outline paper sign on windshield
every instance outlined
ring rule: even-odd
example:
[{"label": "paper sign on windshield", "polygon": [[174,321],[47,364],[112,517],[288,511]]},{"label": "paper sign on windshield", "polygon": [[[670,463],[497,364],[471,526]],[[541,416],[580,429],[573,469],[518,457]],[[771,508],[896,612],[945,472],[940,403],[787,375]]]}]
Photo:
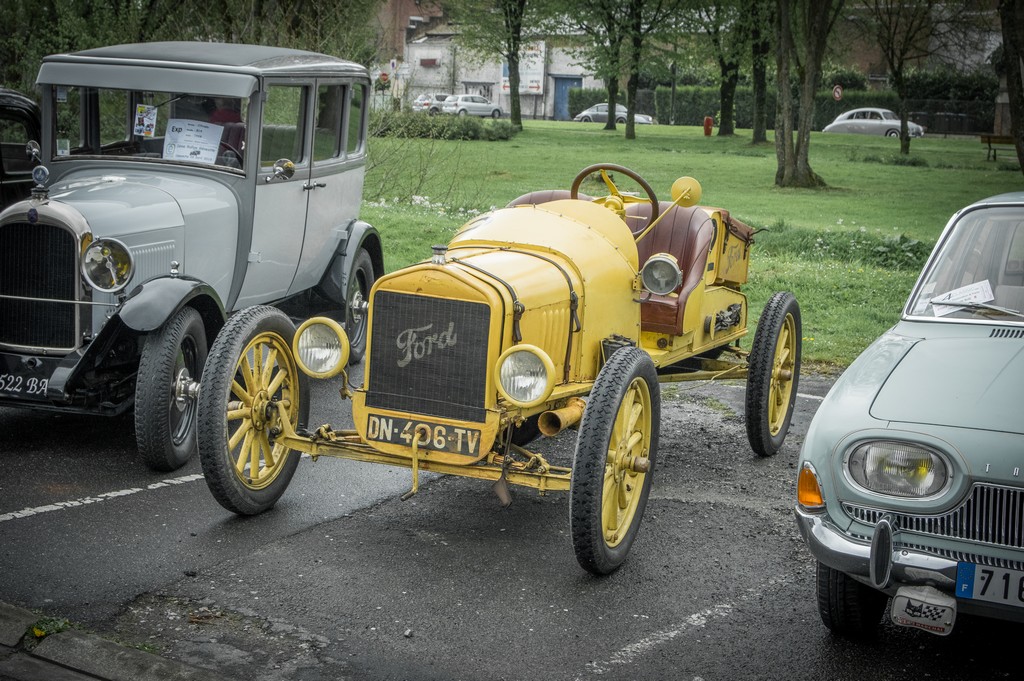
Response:
[{"label": "paper sign on windshield", "polygon": [[955,289],[944,294],[931,298],[935,316],[942,316],[950,314],[960,309],[957,303],[986,303],[995,299],[989,281],[986,280]]},{"label": "paper sign on windshield", "polygon": [[158,109],[154,106],[139,104],[136,108],[136,113],[133,134],[139,136],[154,137],[157,120]]},{"label": "paper sign on windshield", "polygon": [[170,119],[167,124],[163,152],[163,158],[172,160],[189,161],[212,164],[215,162],[220,142],[223,126],[189,119]]}]

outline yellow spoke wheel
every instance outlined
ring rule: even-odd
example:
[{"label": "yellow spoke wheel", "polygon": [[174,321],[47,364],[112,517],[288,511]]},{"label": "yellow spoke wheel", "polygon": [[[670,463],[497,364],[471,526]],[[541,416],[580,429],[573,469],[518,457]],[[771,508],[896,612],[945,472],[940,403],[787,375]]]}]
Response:
[{"label": "yellow spoke wheel", "polygon": [[769,299],[758,323],[749,358],[747,389],[745,405],[748,440],[753,450],[761,456],[773,456],[782,447],[790,425],[796,400],[801,358],[801,319],[799,306],[794,296],[787,292],[777,292]]},{"label": "yellow spoke wheel", "polygon": [[308,408],[303,383],[290,349],[295,327],[283,313],[271,307],[253,307],[234,315],[219,335],[210,353],[199,397],[199,451],[205,477],[214,496],[223,506],[236,513],[250,515],[270,508],[285,490],[297,466],[299,455],[275,440],[286,420],[294,429]]},{"label": "yellow spoke wheel", "polygon": [[603,367],[596,380],[582,420],[574,459],[570,495],[570,523],[574,549],[580,565],[593,574],[601,575],[613,572],[623,563],[636,537],[649,494],[657,446],[660,418],[660,392],[655,368],[648,355],[639,349],[630,347],[618,350]]}]

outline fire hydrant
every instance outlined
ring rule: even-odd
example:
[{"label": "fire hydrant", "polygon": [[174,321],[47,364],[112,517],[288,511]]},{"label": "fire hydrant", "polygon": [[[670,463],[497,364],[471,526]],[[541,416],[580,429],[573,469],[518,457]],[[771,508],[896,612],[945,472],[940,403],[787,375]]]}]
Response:
[{"label": "fire hydrant", "polygon": [[713,119],[711,116],[706,116],[704,119],[703,124],[704,136],[711,136],[713,127]]}]

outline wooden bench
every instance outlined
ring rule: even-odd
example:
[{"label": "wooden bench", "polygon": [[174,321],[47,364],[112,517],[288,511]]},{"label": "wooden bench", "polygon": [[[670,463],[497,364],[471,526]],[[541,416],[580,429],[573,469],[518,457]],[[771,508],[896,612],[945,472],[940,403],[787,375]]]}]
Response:
[{"label": "wooden bench", "polygon": [[980,142],[987,145],[987,160],[997,160],[997,155],[998,151],[1015,151],[1014,140],[1013,136],[1005,135],[983,134],[979,136]]}]

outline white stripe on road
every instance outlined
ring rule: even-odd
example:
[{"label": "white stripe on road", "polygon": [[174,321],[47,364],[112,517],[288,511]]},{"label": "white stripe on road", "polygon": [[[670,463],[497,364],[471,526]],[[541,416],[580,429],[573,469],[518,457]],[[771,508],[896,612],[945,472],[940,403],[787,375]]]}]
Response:
[{"label": "white stripe on road", "polygon": [[142,492],[191,482],[203,479],[203,474],[192,474],[149,484],[144,488],[128,488],[99,494],[92,496],[32,508],[28,508],[0,515],[0,522],[34,516],[39,514],[92,504],[110,499],[131,495]]},{"label": "white stripe on road", "polygon": [[688,616],[678,623],[665,630],[655,632],[646,637],[624,647],[617,651],[607,661],[594,661],[587,663],[585,673],[577,676],[575,681],[580,681],[587,677],[609,673],[617,666],[631,665],[641,657],[663,644],[669,642],[690,630],[702,628],[712,621],[724,619],[731,615],[735,606],[756,596],[762,596],[770,589],[790,581],[785,578],[769,579],[762,588],[748,588],[745,593],[732,603],[719,604]]}]

